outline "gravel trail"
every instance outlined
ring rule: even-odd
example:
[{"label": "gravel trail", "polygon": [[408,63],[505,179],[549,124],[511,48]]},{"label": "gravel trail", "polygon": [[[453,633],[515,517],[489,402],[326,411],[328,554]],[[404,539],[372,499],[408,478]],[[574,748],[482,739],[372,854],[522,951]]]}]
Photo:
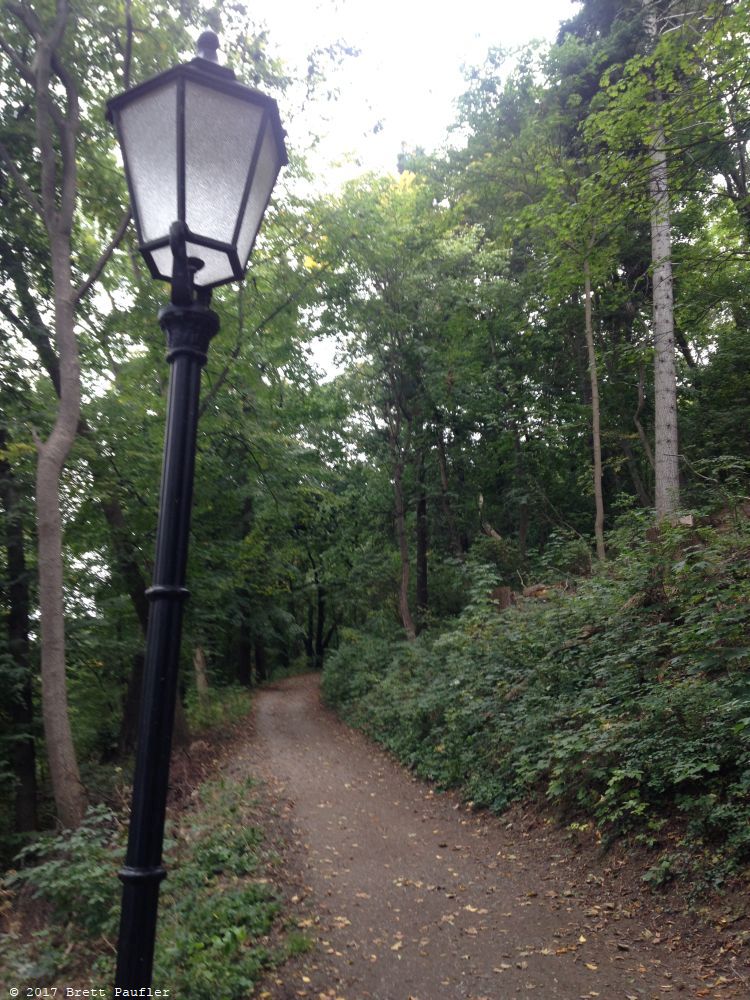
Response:
[{"label": "gravel trail", "polygon": [[573,860],[564,836],[541,823],[532,831],[487,814],[477,814],[411,776],[389,756],[320,705],[318,677],[308,675],[265,687],[257,695],[247,766],[263,778],[292,835],[283,870],[289,903],[303,931],[317,942],[315,948],[271,977],[258,994],[263,1000],[302,997],[354,1000],[543,1000],[591,998],[606,1000],[649,1000],[666,997],[749,997],[737,965],[706,963],[689,947],[679,918],[645,912],[638,895],[605,874],[587,874]]}]

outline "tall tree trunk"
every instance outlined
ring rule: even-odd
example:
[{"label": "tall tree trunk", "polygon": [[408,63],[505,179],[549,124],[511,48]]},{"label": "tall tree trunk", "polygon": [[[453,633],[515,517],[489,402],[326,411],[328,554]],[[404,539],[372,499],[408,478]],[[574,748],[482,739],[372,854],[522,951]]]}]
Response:
[{"label": "tall tree trunk", "polygon": [[420,632],[424,628],[429,606],[428,577],[428,551],[429,543],[428,530],[426,480],[425,458],[423,449],[419,454],[417,475],[418,489],[416,513],[416,608],[418,628]]},{"label": "tall tree trunk", "polygon": [[642,478],[634,453],[627,438],[621,437],[621,443],[622,449],[626,459],[632,482],[637,494],[640,503],[643,508],[651,508],[652,502]]},{"label": "tall tree trunk", "polygon": [[[0,488],[5,516],[5,543],[7,558],[8,586],[8,613],[7,618],[8,650],[22,681],[7,700],[7,709],[10,716],[12,741],[11,762],[16,783],[14,802],[15,829],[19,832],[34,830],[37,826],[37,793],[35,743],[33,733],[33,709],[29,636],[29,591],[25,557],[23,523],[16,482],[9,462],[3,459],[0,463]],[[4,449],[7,443],[5,432],[0,428],[0,449]]]},{"label": "tall tree trunk", "polygon": [[[665,131],[659,119],[661,101],[660,94],[655,94],[655,113],[657,117],[649,152],[649,186],[651,202],[651,237],[653,276],[653,317],[655,360],[655,447],[654,452],[655,474],[655,499],[657,518],[663,519],[679,507],[679,471],[673,287],[671,252],[672,248],[669,189]],[[643,0],[646,11],[646,25],[651,39],[655,43],[658,34],[655,8],[649,0]]]},{"label": "tall tree trunk", "polygon": [[314,669],[322,669],[325,652],[325,629],[326,607],[326,591],[324,586],[320,582],[317,569],[315,574],[316,586],[316,615]]},{"label": "tall tree trunk", "polygon": [[200,703],[205,703],[208,697],[209,689],[205,651],[202,646],[196,645],[193,654],[193,665],[197,696]]},{"label": "tall tree trunk", "polygon": [[641,414],[645,405],[644,376],[645,377],[643,366],[639,366],[638,399],[637,408],[633,418],[634,424],[636,428],[639,438],[651,470],[653,471],[655,467],[654,455],[647,435],[644,429],[640,419]]},{"label": "tall tree trunk", "polygon": [[306,655],[310,668],[314,668],[314,608],[312,598],[309,594],[307,600],[307,626],[304,638],[304,642]]},{"label": "tall tree trunk", "polygon": [[64,826],[77,826],[85,813],[86,799],[77,764],[67,706],[63,596],[62,520],[59,494],[61,474],[77,432],[81,391],[78,347],[74,329],[76,295],[72,281],[71,241],[77,194],[76,146],[80,121],[79,99],[74,78],[64,65],[63,46],[70,11],[69,0],[56,0],[54,14],[26,4],[6,5],[28,34],[23,52],[13,52],[13,60],[33,99],[36,157],[40,171],[30,181],[4,146],[0,146],[0,155],[14,184],[43,224],[48,237],[51,263],[55,343],[59,363],[60,391],[55,423],[46,441],[37,440],[36,504],[38,525],[38,556],[42,694],[42,710],[47,755],[58,818]]},{"label": "tall tree trunk", "polygon": [[252,686],[252,645],[247,632],[247,626],[241,622],[236,645],[236,661],[237,679],[239,683],[246,687]]},{"label": "tall tree trunk", "polygon": [[38,442],[36,492],[41,650],[42,710],[47,754],[58,819],[65,827],[76,827],[82,819],[86,808],[86,797],[80,777],[70,726],[67,695],[63,593],[62,518],[59,488],[63,468],[75,439],[80,411],[80,375],[78,347],[74,331],[73,296],[69,246],[64,238],[56,234],[52,250],[55,293],[55,327],[60,365],[61,390],[56,421],[48,439]]},{"label": "tall tree trunk", "polygon": [[134,750],[136,742],[138,717],[145,662],[145,651],[141,648],[133,656],[131,669],[122,703],[122,715],[118,737],[118,755],[125,756]]},{"label": "tall tree trunk", "polygon": [[438,427],[436,435],[438,460],[441,489],[441,506],[448,533],[451,550],[457,559],[464,560],[465,554],[456,527],[449,495],[449,485],[445,447],[442,427]]},{"label": "tall tree trunk", "polygon": [[187,746],[190,742],[190,727],[181,694],[179,690],[176,692],[174,722],[172,742],[172,749]]},{"label": "tall tree trunk", "polygon": [[653,315],[655,358],[655,447],[654,452],[655,474],[655,497],[657,517],[661,519],[673,512],[679,505],[679,479],[676,370],[673,307],[673,284],[671,258],[671,234],[666,154],[664,150],[665,136],[659,128],[651,156],[650,186],[652,202],[651,233],[653,268]]},{"label": "tall tree trunk", "polygon": [[404,466],[403,459],[398,458],[395,463],[394,473],[395,525],[401,564],[401,578],[399,590],[399,609],[401,618],[408,640],[413,641],[416,637],[416,628],[409,604],[410,561],[406,525],[406,510],[403,489],[403,480]]},{"label": "tall tree trunk", "polygon": [[604,508],[602,488],[602,461],[599,393],[596,356],[593,333],[592,310],[592,297],[590,263],[588,258],[584,261],[585,305],[585,328],[591,396],[593,452],[593,479],[595,503],[595,534],[597,558],[604,561],[606,555],[604,540]]},{"label": "tall tree trunk", "polygon": [[260,638],[256,638],[254,643],[255,663],[255,669],[256,681],[259,683],[268,679],[268,673],[266,651],[264,641]]},{"label": "tall tree trunk", "polygon": [[514,420],[513,429],[515,472],[518,485],[524,490],[524,496],[519,503],[518,536],[518,550],[521,561],[525,562],[526,558],[528,530],[529,526],[529,507],[526,495],[526,477],[523,452],[519,429]]}]

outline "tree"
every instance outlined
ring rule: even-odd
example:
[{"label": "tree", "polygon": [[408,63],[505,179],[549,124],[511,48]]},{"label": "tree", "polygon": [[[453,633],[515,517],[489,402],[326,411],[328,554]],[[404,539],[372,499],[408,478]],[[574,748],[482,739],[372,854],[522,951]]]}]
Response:
[{"label": "tree", "polygon": [[8,4],[8,8],[25,30],[27,42],[23,49],[3,48],[31,92],[30,103],[35,125],[35,143],[41,159],[37,190],[18,167],[17,160],[3,144],[0,154],[16,187],[41,220],[47,235],[51,264],[55,341],[59,367],[60,396],[53,428],[45,439],[38,437],[36,491],[43,709],[43,717],[51,776],[59,819],[64,826],[77,826],[87,805],[74,749],[67,705],[63,595],[62,525],[60,509],[60,477],[76,435],[80,411],[81,388],[79,351],[75,331],[76,291],[72,267],[72,236],[77,193],[77,143],[80,124],[79,88],[67,65],[64,44],[71,14],[67,2],[58,0],[54,17],[43,18],[27,6]]}]

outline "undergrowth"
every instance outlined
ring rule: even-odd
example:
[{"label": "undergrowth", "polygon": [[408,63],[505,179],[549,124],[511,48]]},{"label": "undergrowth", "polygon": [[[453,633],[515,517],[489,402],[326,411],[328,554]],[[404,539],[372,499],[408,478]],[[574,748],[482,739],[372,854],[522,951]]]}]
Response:
[{"label": "undergrowth", "polygon": [[326,666],[322,687],[327,701],[426,778],[458,788],[476,804],[500,811],[518,799],[541,798],[553,804],[568,822],[593,819],[604,841],[627,835],[658,851],[647,879],[657,884],[685,873],[717,887],[750,861],[750,531],[746,519],[697,517],[695,526],[665,525],[656,539],[648,540],[646,515],[626,515],[609,538],[610,559],[586,577],[553,580],[554,567],[548,562],[545,599],[520,599],[516,606],[499,612],[491,597],[494,576],[486,565],[467,566],[472,597],[461,617],[439,634],[424,634],[411,643],[351,631]]},{"label": "undergrowth", "polygon": [[[184,1000],[239,1000],[250,995],[262,971],[300,949],[300,941],[290,938],[287,945],[272,944],[269,934],[279,914],[279,901],[266,873],[273,857],[264,846],[262,832],[252,823],[253,788],[250,782],[207,782],[201,787],[195,807],[179,814],[168,831],[165,854],[169,875],[161,889],[153,983]],[[75,982],[78,976],[103,987],[112,986],[121,888],[115,874],[123,862],[125,828],[111,811],[102,807],[90,810],[81,828],[56,836],[41,837],[18,857],[18,868],[6,876],[0,889],[7,930],[0,948],[0,965],[5,981],[0,986],[25,988]],[[14,912],[33,912],[39,926],[35,931],[12,917]]]}]

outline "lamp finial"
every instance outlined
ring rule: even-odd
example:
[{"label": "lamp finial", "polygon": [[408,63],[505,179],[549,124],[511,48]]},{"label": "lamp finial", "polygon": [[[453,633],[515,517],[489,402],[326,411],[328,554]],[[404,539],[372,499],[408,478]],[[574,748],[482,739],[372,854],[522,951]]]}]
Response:
[{"label": "lamp finial", "polygon": [[207,30],[202,33],[197,42],[197,56],[213,63],[218,63],[218,57],[217,52],[220,42],[216,33],[211,30]]}]

